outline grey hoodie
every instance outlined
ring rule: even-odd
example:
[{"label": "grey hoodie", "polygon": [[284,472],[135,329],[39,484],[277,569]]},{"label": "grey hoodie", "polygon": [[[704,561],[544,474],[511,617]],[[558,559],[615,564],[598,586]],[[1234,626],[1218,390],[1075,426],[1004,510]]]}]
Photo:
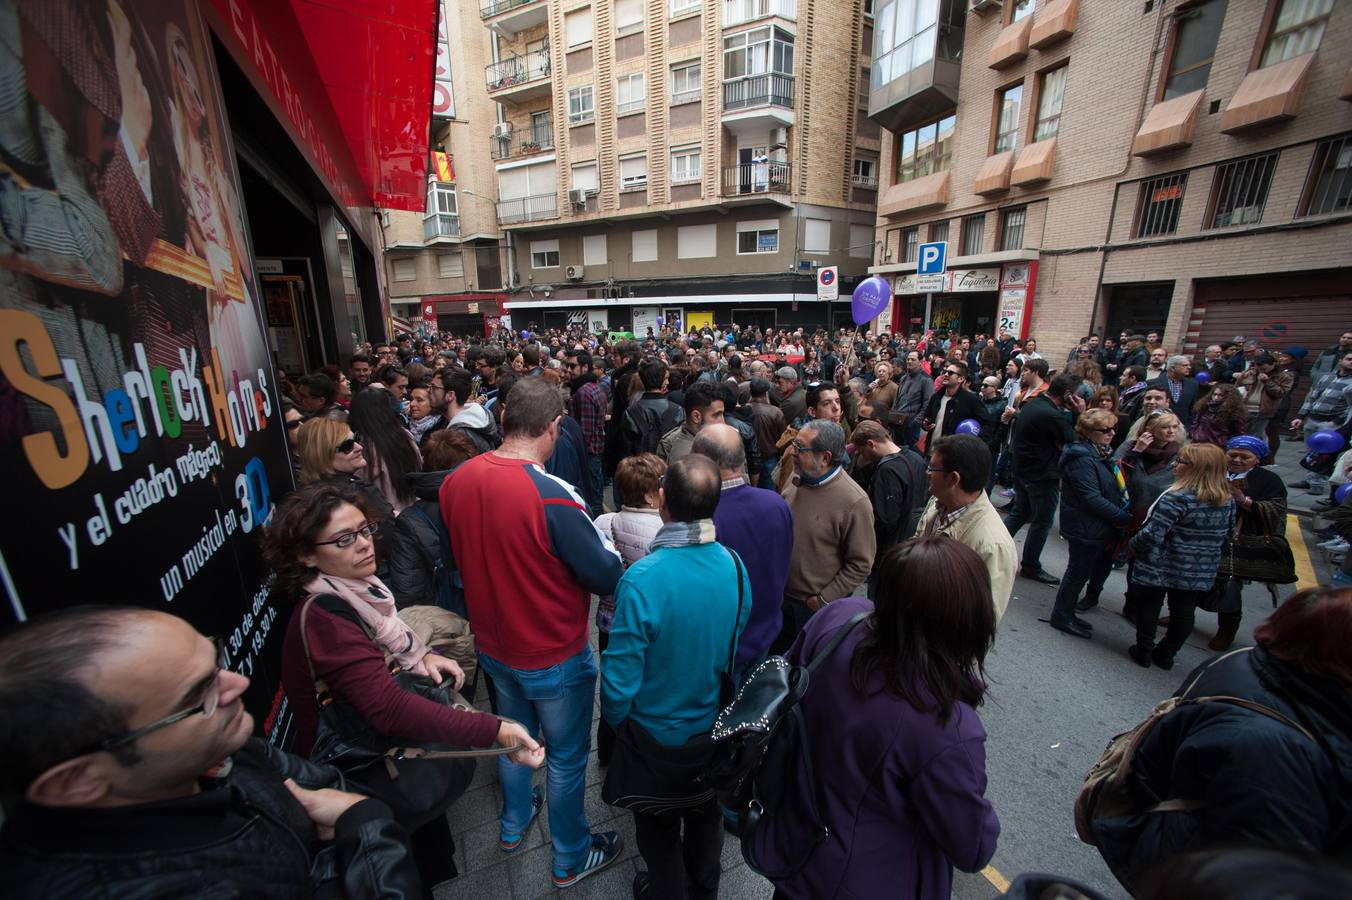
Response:
[{"label": "grey hoodie", "polygon": [[452,419],[448,427],[462,430],[474,443],[480,452],[487,452],[501,445],[501,438],[491,416],[482,404],[470,403],[463,407]]}]

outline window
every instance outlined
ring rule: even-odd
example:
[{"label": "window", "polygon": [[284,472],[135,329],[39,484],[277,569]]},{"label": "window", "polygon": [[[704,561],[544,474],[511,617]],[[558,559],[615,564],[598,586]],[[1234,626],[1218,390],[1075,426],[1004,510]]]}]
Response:
[{"label": "window", "polygon": [[593,16],[591,6],[570,12],[565,15],[565,31],[567,47],[572,48],[591,42],[593,38]]},{"label": "window", "polygon": [[1352,207],[1352,133],[1319,142],[1316,148],[1311,167],[1311,173],[1300,208],[1300,215],[1304,216],[1346,211]]},{"label": "window", "polygon": [[902,257],[902,262],[914,262],[918,259],[919,230],[918,226],[905,229],[902,233],[901,243]]},{"label": "window", "polygon": [[647,230],[640,230],[631,232],[632,257],[633,262],[646,262],[657,261],[658,257],[657,244],[657,232],[654,228]]},{"label": "window", "polygon": [[415,281],[417,277],[416,264],[416,258],[412,257],[391,258],[392,281],[401,282]]},{"label": "window", "polygon": [[623,115],[642,111],[644,107],[645,95],[645,81],[643,72],[636,72],[619,76],[616,80],[616,115]]},{"label": "window", "polygon": [[1161,99],[1166,100],[1206,87],[1228,0],[1206,0],[1201,3],[1174,13],[1175,26],[1172,50]]},{"label": "window", "polygon": [[896,183],[901,183],[949,169],[952,163],[953,137],[956,117],[951,115],[900,135],[895,143],[898,148],[897,171]]},{"label": "window", "polygon": [[1235,161],[1218,166],[1210,202],[1209,228],[1260,223],[1278,156],[1276,152]]},{"label": "window", "polygon": [[699,62],[674,65],[671,71],[671,104],[677,104],[691,102],[699,100],[701,95],[701,68]]},{"label": "window", "polygon": [[647,182],[647,157],[645,153],[631,156],[624,157],[619,160],[619,169],[621,181],[621,190],[645,189]]},{"label": "window", "polygon": [[876,161],[871,159],[854,159],[853,166],[852,184],[857,187],[876,189],[877,185]]},{"label": "window", "polygon": [[1266,67],[1318,49],[1335,0],[1281,0],[1263,51],[1260,67]]},{"label": "window", "polygon": [[981,254],[984,238],[984,224],[985,214],[965,217],[962,222],[962,241],[961,252],[963,256],[971,256]]},{"label": "window", "polygon": [[831,252],[830,231],[831,221],[823,219],[805,218],[803,252],[808,253],[827,253]]},{"label": "window", "polygon": [[943,221],[931,223],[929,227],[929,242],[947,242],[949,235],[949,221]]},{"label": "window", "polygon": [[1000,251],[1007,251],[1023,249],[1027,207],[1018,207],[1004,210],[1001,215],[1001,230]]},{"label": "window", "polygon": [[440,278],[460,278],[464,276],[463,259],[459,253],[438,254],[438,273]]},{"label": "window", "polygon": [[851,224],[849,228],[849,242],[848,255],[853,258],[872,259],[875,245],[875,233],[873,225],[861,224]]},{"label": "window", "polygon": [[642,30],[643,24],[643,13],[642,0],[615,0],[614,14],[616,35],[622,35]]},{"label": "window", "polygon": [[568,90],[569,126],[587,123],[593,121],[595,116],[594,101],[594,87],[590,85],[584,85]]},{"label": "window", "polygon": [[776,253],[779,249],[779,223],[775,220],[761,220],[757,221],[740,222],[737,225],[737,254],[742,255],[758,253]]},{"label": "window", "polygon": [[531,257],[531,264],[533,269],[554,267],[560,266],[559,242],[556,238],[551,240],[530,241]]},{"label": "window", "polygon": [[587,235],[583,237],[583,266],[603,266],[607,264],[607,234],[601,234]]},{"label": "window", "polygon": [[672,17],[676,16],[682,13],[698,9],[700,6],[700,0],[670,0],[669,7],[669,12]]},{"label": "window", "polygon": [[994,153],[1018,150],[1018,135],[1023,88],[1022,83],[1005,89],[999,93],[997,129]]},{"label": "window", "polygon": [[871,18],[874,14],[874,0],[864,0],[863,9],[864,15]]},{"label": "window", "polygon": [[1138,207],[1135,237],[1144,237],[1171,234],[1176,231],[1187,179],[1186,173],[1176,173],[1148,180],[1142,184]]},{"label": "window", "polygon": [[704,258],[714,258],[717,254],[717,224],[678,226],[677,233],[677,256],[681,259]]},{"label": "window", "polygon": [[425,240],[446,236],[456,237],[460,232],[459,226],[457,198],[454,184],[429,180],[425,214],[423,218]]},{"label": "window", "polygon": [[793,72],[793,36],[782,29],[767,26],[729,36],[724,39],[724,76],[726,80],[772,72],[791,76]]},{"label": "window", "polygon": [[[930,62],[933,57],[937,41],[935,31],[938,27],[939,0],[893,0],[882,5],[876,17],[873,47],[872,84],[874,88],[893,81]],[[962,12],[957,14],[960,25]]]},{"label": "window", "polygon": [[582,189],[595,194],[598,189],[598,170],[595,162],[575,164],[571,170],[571,184],[573,189]]},{"label": "window", "polygon": [[671,154],[671,174],[670,179],[673,184],[677,183],[697,181],[702,177],[701,149],[697,146],[672,149]]},{"label": "window", "polygon": [[1037,119],[1034,132],[1033,141],[1038,142],[1055,136],[1059,128],[1059,122],[1067,78],[1068,64],[1039,75],[1039,85]]},{"label": "window", "polygon": [[1026,17],[1034,12],[1036,4],[1036,0],[1013,0],[1011,7],[1012,10],[1010,18],[1010,22],[1016,22]]}]

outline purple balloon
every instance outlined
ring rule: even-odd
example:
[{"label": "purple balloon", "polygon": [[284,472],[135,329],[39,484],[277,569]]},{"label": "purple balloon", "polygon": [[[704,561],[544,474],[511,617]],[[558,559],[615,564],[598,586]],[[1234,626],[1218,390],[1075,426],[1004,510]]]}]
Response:
[{"label": "purple balloon", "polygon": [[1345,438],[1339,433],[1332,430],[1313,431],[1307,438],[1307,446],[1318,453],[1325,454],[1337,453],[1342,450],[1345,444]]},{"label": "purple balloon", "polygon": [[1334,493],[1335,501],[1339,504],[1344,503],[1352,492],[1352,482],[1348,482],[1338,487]]},{"label": "purple balloon", "polygon": [[977,420],[969,418],[962,421],[956,426],[955,432],[961,434],[979,435],[981,430],[981,425]]},{"label": "purple balloon", "polygon": [[530,334],[528,330],[522,330],[520,333],[522,339],[524,340],[529,339]]},{"label": "purple balloon", "polygon": [[875,275],[865,279],[854,289],[851,299],[852,319],[856,325],[862,325],[878,317],[886,307],[891,295],[891,290],[885,279]]},{"label": "purple balloon", "polygon": [[1200,383],[1207,383],[1210,379],[1210,375],[1208,371],[1203,370],[1196,373],[1195,380]]}]

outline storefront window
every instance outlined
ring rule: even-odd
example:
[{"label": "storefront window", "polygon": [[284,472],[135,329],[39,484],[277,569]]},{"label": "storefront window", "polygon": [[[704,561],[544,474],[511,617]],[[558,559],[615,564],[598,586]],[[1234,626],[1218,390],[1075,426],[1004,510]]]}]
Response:
[{"label": "storefront window", "polygon": [[365,343],[367,336],[362,310],[361,294],[355,275],[355,268],[350,236],[346,228],[339,222],[335,221],[340,266],[342,274],[342,287],[349,326],[354,344]]}]

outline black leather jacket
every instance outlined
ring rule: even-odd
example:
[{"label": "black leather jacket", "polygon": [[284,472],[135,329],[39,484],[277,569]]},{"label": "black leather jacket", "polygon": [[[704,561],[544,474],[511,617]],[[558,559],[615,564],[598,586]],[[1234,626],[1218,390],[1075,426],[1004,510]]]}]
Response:
[{"label": "black leather jacket", "polygon": [[109,809],[54,809],[20,803],[0,831],[0,871],[4,871],[7,898],[55,898],[306,898],[339,890],[346,898],[417,898],[422,895],[420,879],[407,845],[407,835],[384,803],[370,798],[355,805],[337,821],[334,841],[322,845],[310,819],[282,782],[291,777],[302,787],[347,789],[342,775],[334,768],[318,766],[254,738],[232,757],[230,770],[223,778],[202,780],[203,791],[188,797]]}]

